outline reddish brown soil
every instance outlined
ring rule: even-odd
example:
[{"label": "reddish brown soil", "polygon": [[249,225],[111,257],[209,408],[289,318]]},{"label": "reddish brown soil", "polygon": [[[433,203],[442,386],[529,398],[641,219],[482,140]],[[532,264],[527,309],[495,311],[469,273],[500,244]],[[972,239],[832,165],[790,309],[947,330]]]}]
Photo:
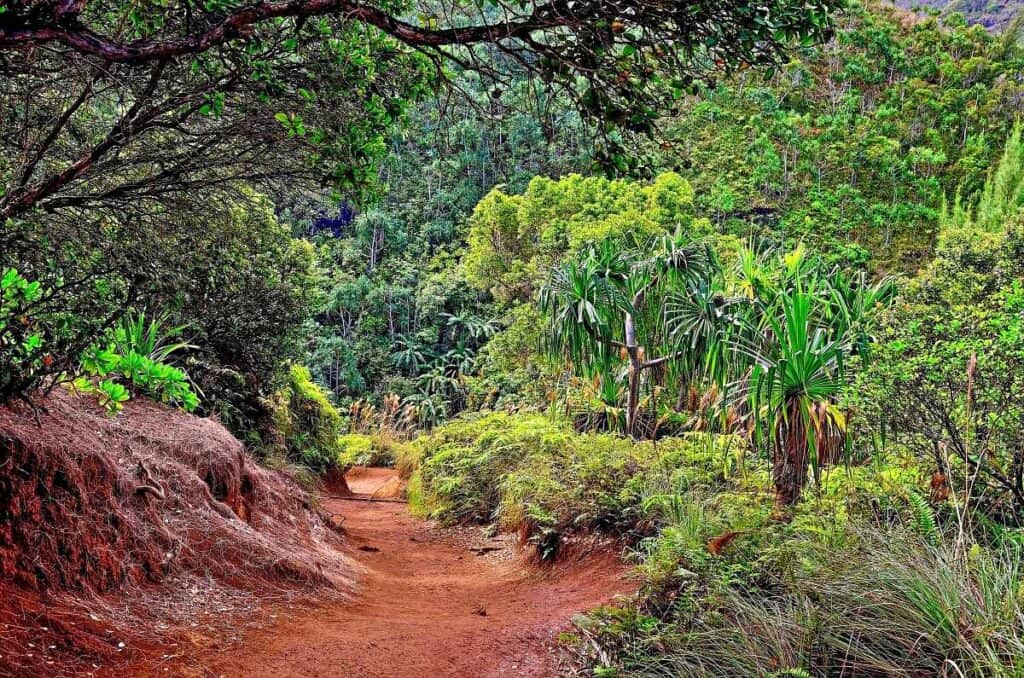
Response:
[{"label": "reddish brown soil", "polygon": [[346,555],[343,536],[333,529],[328,516],[312,505],[306,492],[288,476],[259,467],[234,437],[216,421],[194,417],[139,398],[127,404],[121,415],[109,418],[90,396],[78,397],[59,387],[48,398],[38,400],[35,413],[23,403],[0,408],[0,676],[121,675],[127,661],[178,654],[180,647],[195,647],[192,637],[197,630],[211,637],[236,629],[259,607],[312,598],[321,601],[344,598],[361,568]]},{"label": "reddish brown soil", "polygon": [[[609,601],[613,596],[630,590],[624,567],[613,553],[603,552],[566,560],[549,568],[530,567],[507,538],[486,539],[476,530],[443,530],[410,516],[405,505],[396,502],[329,499],[325,508],[342,516],[354,556],[367,567],[352,602],[335,603],[285,616],[276,624],[242,637],[235,645],[189,658],[189,664],[219,676],[286,676],[415,677],[560,676],[554,642],[574,614]],[[394,483],[394,471],[373,468],[352,474],[347,481],[356,496],[367,496]]]}]

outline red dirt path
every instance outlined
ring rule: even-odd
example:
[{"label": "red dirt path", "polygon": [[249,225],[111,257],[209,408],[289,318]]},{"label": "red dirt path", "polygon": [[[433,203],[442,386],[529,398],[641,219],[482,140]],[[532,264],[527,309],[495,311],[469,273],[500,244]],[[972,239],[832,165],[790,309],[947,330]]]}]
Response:
[{"label": "red dirt path", "polygon": [[[559,630],[566,628],[572,615],[609,601],[615,595],[630,590],[623,564],[612,554],[606,553],[564,562],[550,568],[531,568],[506,540],[486,540],[475,530],[443,530],[410,516],[402,503],[325,499],[326,509],[343,517],[354,557],[368,569],[352,602],[334,604],[292,614],[273,625],[245,635],[240,642],[189,660],[218,676],[310,676],[424,678],[451,676],[478,678],[497,676],[559,676],[557,657],[552,645]],[[393,470],[367,469],[351,475],[349,483],[354,494],[368,496],[395,476]]]}]

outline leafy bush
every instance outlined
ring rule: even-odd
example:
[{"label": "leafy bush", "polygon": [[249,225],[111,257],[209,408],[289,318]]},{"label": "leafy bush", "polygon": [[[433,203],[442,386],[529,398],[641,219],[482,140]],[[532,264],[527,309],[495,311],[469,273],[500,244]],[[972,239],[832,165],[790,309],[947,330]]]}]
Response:
[{"label": "leafy bush", "polygon": [[338,467],[343,463],[346,450],[340,439],[343,429],[342,416],[328,398],[325,390],[313,381],[307,368],[297,365],[289,367],[287,383],[273,396],[271,403],[272,429],[264,436],[273,442],[262,450],[264,455],[282,457],[291,462],[301,464],[314,471],[319,472]]},{"label": "leafy bush", "polygon": [[697,434],[654,442],[636,443],[626,438],[607,434],[580,434],[541,415],[496,413],[462,417],[411,443],[419,460],[416,502],[433,517],[452,522],[496,522],[500,528],[521,533],[554,551],[560,534],[586,529],[597,529],[617,534],[637,533],[644,487],[657,478],[709,482],[720,476],[737,441],[732,438]]},{"label": "leafy bush", "polygon": [[50,386],[72,379],[77,390],[96,394],[100,402],[111,414],[119,411],[134,391],[190,411],[200,405],[186,372],[168,363],[174,354],[192,346],[185,343],[167,343],[181,328],[166,330],[162,327],[163,319],[148,320],[142,313],[124,321],[109,332],[109,341],[86,347],[73,356],[77,364],[68,364],[69,355],[57,358],[50,352],[52,348],[67,350],[69,345],[61,339],[61,328],[67,328],[74,321],[42,311],[53,297],[53,290],[43,287],[39,281],[31,282],[10,267],[0,273],[0,375],[0,399],[27,395],[48,378]]},{"label": "leafy bush", "polygon": [[128,227],[91,215],[80,215],[71,222],[49,219],[29,220],[0,220],[0,275],[3,297],[0,301],[0,400],[31,397],[38,388],[49,389],[75,374],[83,350],[106,335],[126,310],[136,305],[141,288],[160,266],[160,260],[151,256],[156,240],[146,219]]},{"label": "leafy bush", "polygon": [[[188,375],[182,370],[131,350],[123,354],[117,352],[111,346],[106,348],[95,348],[87,351],[82,360],[82,368],[86,376],[76,378],[73,383],[76,390],[87,392],[97,392],[103,405],[112,413],[119,411],[123,403],[129,399],[130,389],[162,402],[179,406],[186,411],[194,411],[200,400],[191,387]],[[98,383],[94,386],[90,378],[98,378]]]},{"label": "leafy bush", "polygon": [[96,393],[101,403],[111,413],[116,413],[130,397],[130,392],[135,391],[159,401],[178,406],[191,413],[199,404],[199,398],[193,389],[188,373],[170,363],[175,354],[191,346],[185,342],[170,343],[170,339],[179,334],[182,328],[163,329],[163,318],[148,320],[144,313],[124,319],[112,332],[109,342],[90,346],[81,357],[80,370],[83,374],[74,380],[74,387],[79,391]]},{"label": "leafy bush", "polygon": [[[289,229],[276,221],[270,201],[239,185],[232,199],[197,207],[190,203],[180,210],[123,223],[111,215],[87,214],[73,221],[0,221],[0,276],[14,269],[27,284],[39,283],[40,297],[16,315],[16,324],[4,323],[4,331],[38,337],[40,344],[29,356],[18,356],[4,344],[0,346],[0,400],[29,394],[41,384],[52,385],[58,375],[74,376],[83,352],[100,337],[106,337],[131,308],[157,308],[166,310],[165,325],[189,325],[190,346],[181,347],[178,368],[187,370],[204,397],[198,410],[202,414],[217,413],[235,434],[251,443],[258,443],[268,415],[263,403],[281,383],[287,362],[301,351],[301,329],[311,314],[316,290],[315,256],[309,244],[292,238]],[[5,303],[5,312],[14,310],[13,303]]]},{"label": "leafy bush", "polygon": [[1024,603],[1018,592],[1022,553],[1007,539],[1001,548],[974,547],[965,553],[951,548],[921,491],[926,475],[911,456],[822,472],[821,480],[785,522],[776,519],[770,469],[765,460],[754,457],[738,437],[702,433],[641,443],[609,434],[575,433],[570,426],[540,415],[493,413],[463,416],[412,442],[419,464],[409,488],[416,507],[449,522],[494,523],[501,529],[520,532],[547,558],[556,554],[563,536],[576,530],[598,530],[626,538],[644,579],[640,597],[623,607],[604,609],[578,621],[579,658],[598,675],[646,676],[853,675],[937,675],[955,664],[966,676],[1011,673],[1024,633],[1018,624]]},{"label": "leafy bush", "polygon": [[31,384],[41,377],[37,372],[44,364],[44,341],[38,330],[32,327],[31,308],[43,298],[44,291],[38,281],[30,282],[12,268],[0,270],[0,398],[4,399],[24,393]]},{"label": "leafy bush", "polygon": [[288,228],[276,220],[271,203],[264,197],[244,189],[237,201],[211,207],[201,216],[177,213],[153,248],[153,258],[160,263],[161,276],[145,286],[142,296],[149,306],[168,310],[167,323],[187,325],[190,343],[181,361],[205,397],[200,414],[215,414],[242,440],[256,447],[267,442],[260,438],[268,423],[267,399],[289,378],[287,364],[301,353],[303,324],[310,318],[315,302],[317,277],[312,246],[292,237]]},{"label": "leafy bush", "polygon": [[340,467],[363,466],[370,466],[377,456],[371,436],[353,433],[340,436],[338,442],[340,450],[338,460]]},{"label": "leafy bush", "polygon": [[[81,353],[95,340],[96,334],[104,334],[114,315],[93,315],[88,320],[80,317],[65,305],[68,283],[62,279],[50,277],[48,284],[27,278],[15,268],[0,268],[0,402],[18,397],[26,398],[41,386],[51,387],[76,375]],[[126,399],[120,389],[108,384],[106,393],[116,401]],[[97,292],[92,302],[103,306],[103,293]]]},{"label": "leafy bush", "polygon": [[910,457],[825,473],[813,496],[795,508],[791,521],[776,520],[768,470],[764,463],[735,454],[704,455],[687,454],[665,461],[672,474],[657,474],[641,466],[632,475],[641,488],[633,520],[645,529],[633,552],[644,580],[638,598],[620,608],[605,608],[579,620],[571,639],[581,661],[597,675],[620,676],[804,676],[1016,675],[1020,669],[1018,652],[1022,641],[1020,577],[1024,554],[1010,537],[997,547],[955,548],[920,495],[925,473]]},{"label": "leafy bush", "polygon": [[340,437],[338,443],[342,450],[339,457],[338,466],[344,469],[353,466],[395,466],[408,477],[409,466],[401,466],[399,462],[408,457],[407,444],[398,440],[387,432],[381,431],[370,435],[357,433],[350,433]]},{"label": "leafy bush", "polygon": [[877,362],[858,386],[854,399],[868,420],[880,422],[891,445],[903,446],[918,454],[969,513],[969,506],[981,506],[989,517],[1015,525],[1024,525],[1024,282],[1024,150],[1018,128],[1009,140],[1005,155],[993,172],[974,208],[958,204],[944,217],[934,259],[913,279],[907,293],[886,320]]}]

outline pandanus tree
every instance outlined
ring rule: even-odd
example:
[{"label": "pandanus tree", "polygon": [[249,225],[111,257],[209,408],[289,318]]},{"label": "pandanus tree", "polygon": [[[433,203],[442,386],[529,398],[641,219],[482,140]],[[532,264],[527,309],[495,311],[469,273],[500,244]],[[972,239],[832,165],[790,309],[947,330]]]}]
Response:
[{"label": "pandanus tree", "polygon": [[635,436],[643,433],[640,418],[641,390],[655,380],[646,377],[660,367],[659,383],[677,383],[675,410],[681,411],[690,392],[719,393],[711,409],[749,421],[754,442],[767,447],[779,506],[786,507],[798,502],[811,472],[837,460],[846,447],[847,425],[840,398],[855,368],[868,360],[876,311],[892,299],[895,287],[889,278],[872,283],[863,272],[848,276],[799,247],[780,256],[776,249],[740,250],[734,267],[724,271],[708,246],[676,236],[655,239],[640,248],[617,238],[590,247],[554,270],[539,299],[548,323],[549,352],[568,359],[573,371],[595,381],[594,392],[616,398],[622,377],[625,381],[625,433]]},{"label": "pandanus tree", "polygon": [[568,358],[574,369],[590,377],[612,378],[615,368],[623,367],[627,383],[625,429],[627,435],[637,435],[642,380],[648,371],[682,357],[687,351],[671,349],[665,339],[671,330],[666,325],[666,303],[674,290],[682,290],[699,280],[709,279],[717,265],[709,247],[676,234],[655,239],[640,247],[631,247],[615,238],[585,249],[575,258],[556,268],[540,293],[540,306],[548,320],[549,352]]},{"label": "pandanus tree", "polygon": [[768,442],[777,501],[781,508],[798,503],[810,471],[817,475],[821,463],[835,461],[843,451],[847,438],[846,417],[837,400],[848,383],[855,357],[862,365],[868,358],[874,312],[892,299],[895,289],[891,278],[872,283],[863,274],[847,277],[837,270],[825,271],[816,259],[807,258],[800,249],[784,257],[778,282],[760,289],[756,330],[742,350],[754,360],[749,380],[749,403],[754,416],[754,439]]},{"label": "pandanus tree", "polygon": [[695,394],[700,387],[723,389],[734,375],[743,371],[743,367],[737,367],[737,359],[742,363],[743,358],[733,350],[734,343],[743,337],[750,325],[746,320],[750,310],[750,300],[728,289],[722,275],[694,280],[684,288],[671,293],[666,301],[666,321],[669,331],[667,339],[680,356],[674,363],[677,385],[676,411],[683,411],[689,394]]},{"label": "pandanus tree", "polygon": [[807,291],[783,291],[765,318],[765,328],[772,337],[756,355],[751,380],[751,403],[755,416],[755,432],[758,438],[770,438],[772,473],[779,505],[791,505],[797,502],[806,483],[809,468],[817,469],[821,455],[831,453],[838,435],[845,430],[845,418],[834,402],[846,383],[847,359],[850,353],[849,337],[836,335],[827,327],[816,324],[811,310],[822,301]]}]

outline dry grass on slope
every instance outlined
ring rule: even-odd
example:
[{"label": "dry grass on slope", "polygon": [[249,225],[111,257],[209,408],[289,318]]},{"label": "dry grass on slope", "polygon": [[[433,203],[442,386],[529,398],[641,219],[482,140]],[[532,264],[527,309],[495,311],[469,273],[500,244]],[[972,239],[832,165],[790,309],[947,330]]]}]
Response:
[{"label": "dry grass on slope", "polygon": [[38,420],[24,404],[0,408],[0,673],[54,675],[74,657],[87,665],[108,666],[112,659],[151,649],[183,627],[250,607],[269,596],[294,597],[311,590],[344,594],[357,566],[340,551],[341,537],[295,482],[285,475],[260,468],[223,425],[141,400],[130,402],[119,416],[111,419],[91,401],[57,389],[42,405]]}]

